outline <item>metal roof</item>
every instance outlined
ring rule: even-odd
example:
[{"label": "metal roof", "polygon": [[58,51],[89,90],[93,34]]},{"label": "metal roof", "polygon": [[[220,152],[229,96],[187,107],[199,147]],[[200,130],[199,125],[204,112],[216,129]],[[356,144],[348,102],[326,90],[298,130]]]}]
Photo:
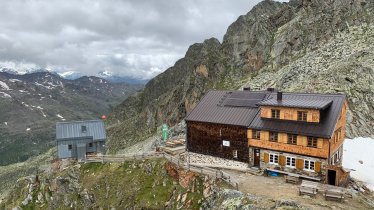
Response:
[{"label": "metal roof", "polygon": [[[106,135],[105,128],[103,121],[99,120],[91,120],[87,121],[83,121],[65,122],[57,122],[56,125],[56,139],[57,141],[61,140],[72,139],[93,138],[93,141],[104,140],[106,139]],[[86,126],[86,132],[82,132],[82,126]]]},{"label": "metal roof", "polygon": [[[331,138],[341,110],[343,104],[345,100],[345,95],[341,94],[331,94],[299,93],[283,93],[283,97],[282,100],[288,101],[293,100],[308,103],[308,101],[329,101],[330,106],[324,110],[321,110],[321,115],[319,123],[312,123],[293,121],[276,120],[270,119],[262,119],[259,112],[248,127],[250,128],[280,132],[285,132],[287,133],[326,138]],[[277,98],[276,93],[272,93],[268,98]],[[303,108],[309,105],[299,106]]]},{"label": "metal roof", "polygon": [[331,105],[332,101],[332,100],[321,97],[302,97],[301,98],[299,94],[291,94],[293,95],[287,94],[286,93],[287,97],[281,99],[283,100],[277,100],[277,96],[272,95],[271,97],[266,100],[259,102],[258,105],[267,106],[289,107],[300,108],[313,109],[317,109],[319,110],[324,109]]},{"label": "metal roof", "polygon": [[[213,90],[208,92],[188,115],[185,121],[194,121],[243,126],[255,129],[289,133],[309,136],[313,136],[325,138],[331,138],[343,104],[345,100],[345,95],[341,94],[326,94],[304,93],[283,93],[282,100],[285,105],[294,107],[319,109],[321,113],[320,123],[310,123],[295,121],[291,121],[268,119],[261,118],[260,113],[260,107],[256,105],[265,103],[267,106],[271,102],[275,107],[274,99],[276,102],[277,92],[265,91],[219,91]],[[255,100],[256,107],[254,104]]]},{"label": "metal roof", "polygon": [[[251,99],[250,96],[255,96],[255,92],[249,91],[220,91],[212,90],[207,93],[195,108],[190,112],[186,118],[186,121],[208,122],[213,123],[235,125],[243,126],[247,127],[256,115],[258,111],[258,106],[236,106],[229,103],[226,101],[234,98],[238,98],[239,96],[244,99],[246,98]],[[263,99],[255,100],[255,104]]]}]

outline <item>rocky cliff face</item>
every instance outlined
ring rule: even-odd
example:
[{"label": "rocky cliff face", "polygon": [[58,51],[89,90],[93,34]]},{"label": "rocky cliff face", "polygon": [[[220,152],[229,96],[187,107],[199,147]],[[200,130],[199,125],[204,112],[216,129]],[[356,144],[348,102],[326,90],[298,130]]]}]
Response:
[{"label": "rocky cliff face", "polygon": [[[221,45],[216,39],[210,39],[201,44],[195,44],[190,47],[185,56],[172,67],[156,77],[147,84],[143,92],[124,101],[120,106],[116,107],[109,120],[109,147],[112,152],[141,140],[155,132],[162,123],[174,124],[182,120],[185,116],[196,104],[204,93],[210,89],[235,89],[247,84],[257,88],[262,88],[274,86],[284,90],[316,92],[320,91],[337,92],[344,92],[348,95],[349,103],[351,109],[348,130],[349,137],[373,135],[372,117],[368,114],[372,111],[372,103],[368,98],[373,95],[372,78],[372,70],[369,50],[362,51],[364,57],[357,55],[353,56],[352,52],[357,50],[353,39],[346,40],[340,36],[348,36],[353,26],[359,26],[364,30],[374,19],[374,2],[362,0],[292,0],[287,3],[283,3],[265,0],[253,8],[248,14],[241,16],[229,27]],[[334,46],[330,46],[335,40],[347,41],[344,52],[350,54],[351,61],[345,60],[343,56],[333,54]],[[342,89],[336,89],[341,83],[351,79],[344,79],[349,72],[348,78],[360,78]],[[355,36],[362,42],[362,46],[371,42],[366,40],[371,35]],[[318,83],[307,88],[306,84],[311,84],[314,78],[319,78]],[[321,63],[315,69],[314,59],[320,59]],[[319,58],[325,50],[330,52]],[[309,68],[314,68],[313,78]],[[328,77],[328,74],[338,75],[338,77]],[[359,76],[362,72],[367,79]],[[279,78],[283,78],[284,82],[278,82]],[[330,63],[335,63],[334,69]],[[343,60],[347,65],[342,64]],[[365,128],[361,129],[363,124]]]}]

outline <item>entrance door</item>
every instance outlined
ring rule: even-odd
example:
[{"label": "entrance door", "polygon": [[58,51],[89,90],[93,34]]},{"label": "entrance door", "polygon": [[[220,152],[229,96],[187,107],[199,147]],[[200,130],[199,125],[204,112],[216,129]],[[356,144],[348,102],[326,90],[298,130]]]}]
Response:
[{"label": "entrance door", "polygon": [[336,181],[336,171],[332,170],[328,170],[328,184],[331,185],[335,185]]},{"label": "entrance door", "polygon": [[254,152],[254,166],[256,167],[260,167],[260,149],[254,149],[253,154]]},{"label": "entrance door", "polygon": [[78,143],[77,146],[77,159],[80,160],[84,160],[86,156],[86,144],[84,143]]}]

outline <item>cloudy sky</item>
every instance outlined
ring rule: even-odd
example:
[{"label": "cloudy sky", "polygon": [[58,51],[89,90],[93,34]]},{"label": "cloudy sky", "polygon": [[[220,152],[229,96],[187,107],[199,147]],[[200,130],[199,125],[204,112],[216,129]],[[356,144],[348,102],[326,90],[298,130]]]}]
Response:
[{"label": "cloudy sky", "polygon": [[88,75],[94,75],[101,71],[110,71],[123,76],[148,79],[172,66],[176,60],[183,57],[189,45],[211,37],[215,37],[221,40],[228,26],[237,19],[239,15],[245,14],[260,0],[185,0],[181,1],[171,0],[65,0],[0,0],[0,66],[6,66],[20,69],[29,68],[49,68],[58,72],[75,71]]}]

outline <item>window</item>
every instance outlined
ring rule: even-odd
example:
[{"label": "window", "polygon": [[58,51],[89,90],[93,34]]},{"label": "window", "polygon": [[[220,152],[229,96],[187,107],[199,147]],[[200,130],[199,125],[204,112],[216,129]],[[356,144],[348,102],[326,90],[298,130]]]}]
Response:
[{"label": "window", "polygon": [[88,147],[89,145],[89,147],[93,147],[93,143],[89,143]]},{"label": "window", "polygon": [[233,150],[233,156],[234,158],[238,158],[238,155],[237,150]]},{"label": "window", "polygon": [[278,164],[279,158],[278,154],[269,154],[269,163],[274,164]]},{"label": "window", "polygon": [[270,141],[277,142],[278,140],[278,133],[276,132],[270,132]]},{"label": "window", "polygon": [[278,119],[280,119],[280,110],[276,109],[271,109],[271,118]]},{"label": "window", "polygon": [[83,133],[87,132],[87,127],[85,126],[81,126],[81,130]]},{"label": "window", "polygon": [[341,129],[340,128],[336,130],[334,136],[334,141],[336,144],[339,140],[341,135]]},{"label": "window", "polygon": [[297,111],[297,120],[300,121],[307,121],[307,112],[305,111]]},{"label": "window", "polygon": [[252,130],[252,138],[254,139],[258,139],[259,140],[261,136],[261,131],[259,130]]},{"label": "window", "polygon": [[304,168],[305,170],[309,170],[314,171],[315,166],[315,162],[314,161],[306,160],[304,162]]},{"label": "window", "polygon": [[297,143],[297,135],[292,134],[288,134],[288,138],[287,143],[289,144],[296,145]]},{"label": "window", "polygon": [[317,148],[317,143],[318,139],[315,137],[307,137],[307,145],[308,147],[312,147]]},{"label": "window", "polygon": [[288,167],[295,168],[296,166],[296,158],[292,157],[286,157],[286,166]]},{"label": "window", "polygon": [[70,143],[68,146],[68,150],[72,150],[72,145]]}]

